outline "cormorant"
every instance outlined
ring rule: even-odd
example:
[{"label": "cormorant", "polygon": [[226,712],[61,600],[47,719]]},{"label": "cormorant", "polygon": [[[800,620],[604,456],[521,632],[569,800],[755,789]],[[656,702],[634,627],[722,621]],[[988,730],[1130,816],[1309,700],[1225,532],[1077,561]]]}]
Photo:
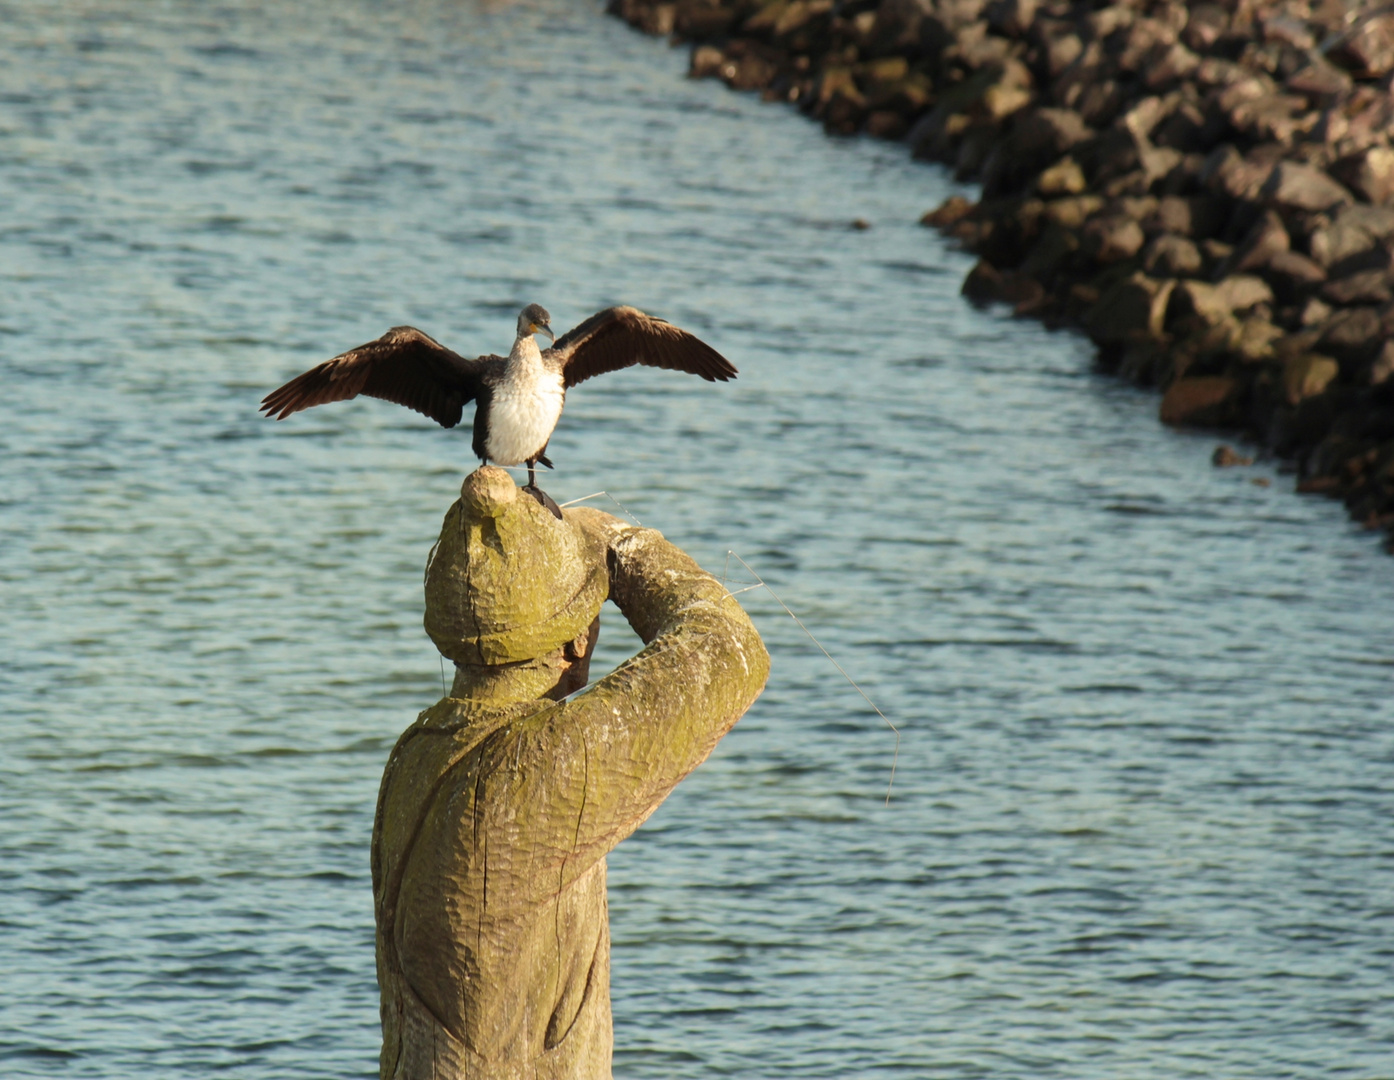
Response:
[{"label": "cormorant", "polygon": [[[738,371],[721,355],[692,334],[628,306],[603,309],[557,339],[550,328],[550,316],[540,305],[530,304],[518,316],[516,339],[508,356],[462,357],[412,326],[394,327],[380,338],[319,364],[263,398],[260,410],[279,420],[309,407],[366,394],[412,408],[450,429],[461,421],[463,405],[476,400],[472,448],[481,461],[507,466],[528,463],[528,491],[561,517],[556,505],[535,486],[535,465],[553,466],[544,452],[562,412],[566,390],[593,376],[638,364],[696,374],[709,381],[729,381]],[[533,337],[542,331],[554,342],[541,351]]]}]

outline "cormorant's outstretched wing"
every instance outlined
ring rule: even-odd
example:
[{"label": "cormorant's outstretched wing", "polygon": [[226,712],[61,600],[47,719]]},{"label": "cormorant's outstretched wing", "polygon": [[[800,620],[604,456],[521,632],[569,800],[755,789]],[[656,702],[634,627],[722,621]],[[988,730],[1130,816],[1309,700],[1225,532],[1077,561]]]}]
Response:
[{"label": "cormorant's outstretched wing", "polygon": [[463,405],[480,394],[482,361],[465,359],[411,326],[392,328],[380,338],[320,364],[264,397],[260,410],[280,420],[296,412],[325,403],[350,399],[363,394],[397,403],[428,416],[448,429],[461,420]]},{"label": "cormorant's outstretched wing", "polygon": [[569,388],[596,375],[638,364],[697,374],[708,381],[728,381],[736,376],[737,370],[719,353],[691,334],[634,308],[621,306],[607,309],[592,316],[558,339],[546,354],[562,359],[565,386]]}]

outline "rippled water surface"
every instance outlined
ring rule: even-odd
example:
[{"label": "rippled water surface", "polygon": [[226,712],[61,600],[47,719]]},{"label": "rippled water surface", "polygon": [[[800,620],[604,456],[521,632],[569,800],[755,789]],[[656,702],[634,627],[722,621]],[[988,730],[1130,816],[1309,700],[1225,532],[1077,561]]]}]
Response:
[{"label": "rippled water surface", "polygon": [[[439,660],[420,628],[422,563],[471,459],[466,436],[370,399],[324,408],[275,426],[255,415],[260,395],[313,362],[409,321],[465,352],[506,349],[519,305],[541,301],[561,328],[612,302],[632,302],[701,333],[742,369],[727,387],[640,368],[574,391],[551,449],[559,501],[604,489],[719,573],[734,549],[770,582],[902,730],[893,800],[882,805],[895,739],[763,590],[743,594],[775,657],[769,690],[713,757],[611,861],[617,1075],[628,1077],[1388,1077],[1394,1074],[1394,563],[1332,506],[1206,463],[1213,441],[1156,426],[1154,399],[1093,375],[1082,342],[967,308],[956,295],[966,260],[914,221],[950,189],[896,146],[831,141],[796,115],[681,77],[685,58],[603,16],[593,0],[482,7],[464,3],[0,3],[0,583],[0,957],[0,1076],[350,1078],[374,1074],[378,1039],[367,849],[379,770],[397,733],[441,693]],[[615,663],[633,643],[611,609],[602,658]]]}]

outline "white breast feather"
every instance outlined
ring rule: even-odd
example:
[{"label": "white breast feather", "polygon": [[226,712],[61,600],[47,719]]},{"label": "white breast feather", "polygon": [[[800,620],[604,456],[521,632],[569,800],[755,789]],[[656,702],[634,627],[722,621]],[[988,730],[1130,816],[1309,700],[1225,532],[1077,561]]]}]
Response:
[{"label": "white breast feather", "polygon": [[539,364],[535,367],[529,365],[517,376],[494,389],[490,407],[486,449],[490,460],[501,465],[516,465],[539,453],[547,442],[559,419],[564,402],[564,387],[560,372],[549,372]]}]

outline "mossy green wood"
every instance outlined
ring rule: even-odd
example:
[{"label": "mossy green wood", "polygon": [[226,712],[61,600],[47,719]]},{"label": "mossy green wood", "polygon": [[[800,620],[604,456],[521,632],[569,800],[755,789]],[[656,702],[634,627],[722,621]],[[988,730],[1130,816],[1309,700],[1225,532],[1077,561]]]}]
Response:
[{"label": "mossy green wood", "polygon": [[[461,665],[451,695],[421,715],[393,749],[383,779],[372,845],[384,1038],[380,1075],[401,1080],[459,1077],[587,1080],[610,1077],[609,941],[604,855],[643,822],[681,779],[701,762],[759,694],[768,676],[769,658],[750,620],[725,588],[655,531],[633,528],[595,510],[578,509],[557,524],[576,529],[583,539],[566,550],[585,567],[547,564],[569,582],[608,578],[612,597],[647,647],[585,692],[561,703],[541,697],[553,686],[564,649],[499,666]],[[523,497],[500,512],[511,529],[497,532],[507,543],[530,545],[526,530],[549,526]],[[496,619],[497,655],[515,656],[537,646],[515,644]],[[537,609],[521,608],[523,641],[536,641]],[[463,595],[428,587],[428,627],[441,597]]]},{"label": "mossy green wood", "polygon": [[445,519],[437,546],[427,568],[425,629],[443,655],[459,663],[497,665],[535,658],[578,636],[590,623],[606,596],[605,565],[585,533],[566,521],[559,521],[533,498],[516,498],[516,485],[501,468],[485,468],[472,473]]}]

